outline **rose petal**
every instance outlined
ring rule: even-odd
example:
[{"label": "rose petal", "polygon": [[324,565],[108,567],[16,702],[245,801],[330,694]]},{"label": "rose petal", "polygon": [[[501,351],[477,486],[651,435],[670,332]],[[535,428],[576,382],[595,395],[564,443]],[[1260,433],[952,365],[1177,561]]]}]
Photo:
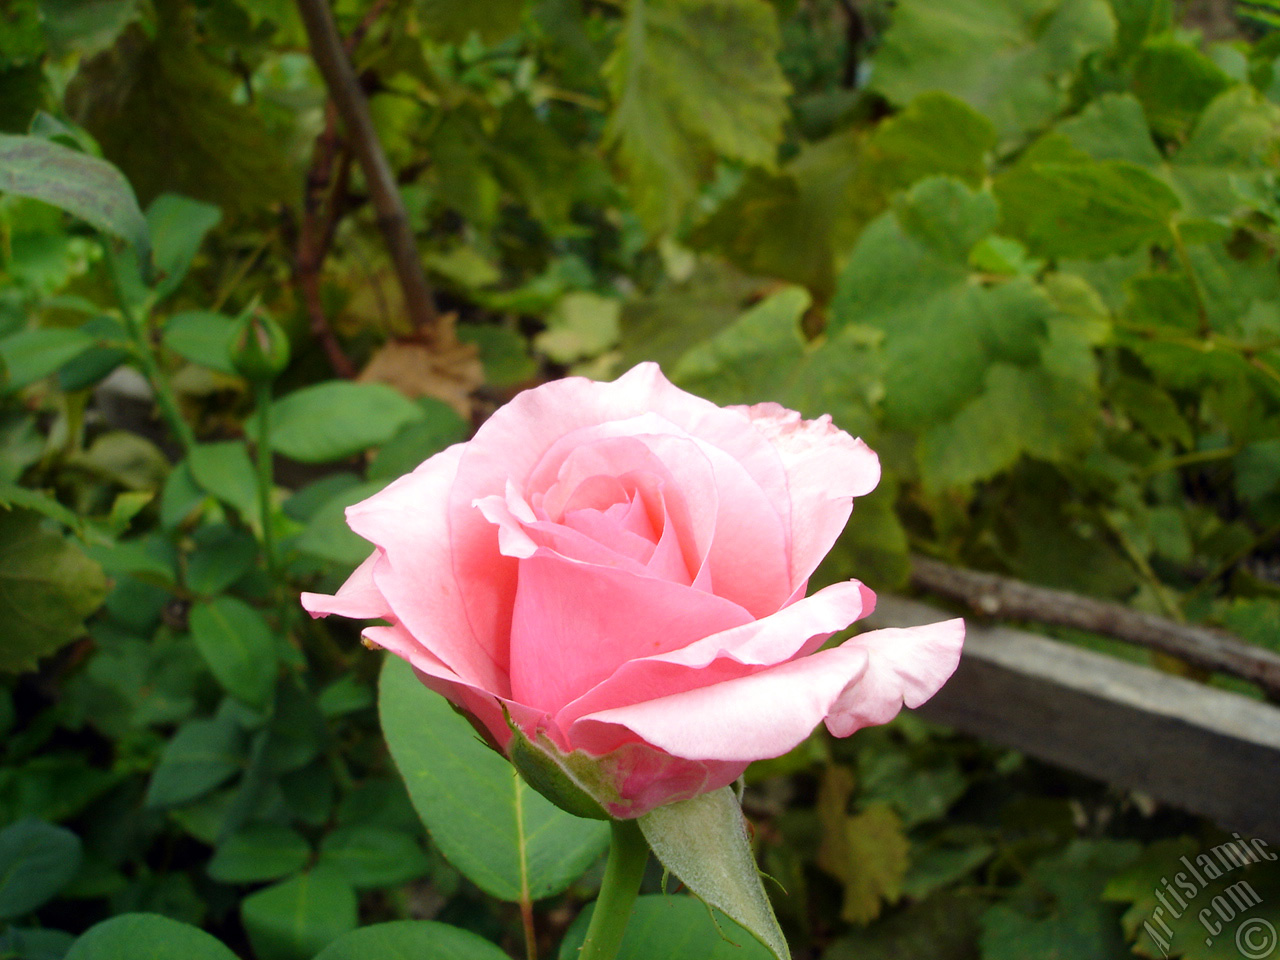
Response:
[{"label": "rose petal", "polygon": [[532,733],[542,726],[546,715],[523,705],[496,697],[482,688],[466,682],[420,644],[402,627],[367,627],[362,633],[366,640],[405,660],[412,666],[421,682],[473,716],[488,733],[500,750],[505,748],[512,735],[507,715],[524,729]]},{"label": "rose petal", "polygon": [[683,647],[625,662],[609,677],[555,715],[555,724],[569,731],[569,740],[575,743],[576,731],[572,724],[585,715],[653,699],[746,676],[787,661],[815,649],[830,636],[874,609],[875,595],[857,580],[832,585],[769,617],[706,636]]},{"label": "rose petal", "polygon": [[[507,691],[507,633],[493,628],[488,634],[474,633],[461,598],[463,594],[450,561],[451,536],[444,506],[462,454],[463,445],[456,445],[436,455],[374,496],[347,509],[348,524],[356,533],[380,547],[385,559],[372,568],[374,582],[397,620],[427,650],[466,681],[500,695]],[[492,589],[509,577],[514,596],[515,562],[498,555],[495,541],[485,579]],[[494,529],[479,518],[488,530]]]},{"label": "rose petal", "polygon": [[964,636],[964,620],[957,619],[917,627],[882,629],[855,637],[844,645],[862,648],[868,653],[868,668],[855,684],[849,686],[834,705],[826,721],[829,730],[836,736],[846,736],[863,727],[885,723],[897,714],[902,705],[916,707],[930,698],[952,674],[959,662]]},{"label": "rose petal", "polygon": [[511,621],[511,698],[553,714],[614,672],[622,663],[642,656],[669,651],[751,620],[750,614],[729,600],[679,584],[608,567],[580,563],[542,552],[520,562],[519,589]]},{"label": "rose petal", "polygon": [[629,733],[677,757],[706,760],[754,760],[778,756],[794,748],[824,719],[833,735],[846,736],[862,727],[888,722],[905,705],[916,706],[931,697],[956,668],[963,639],[963,621],[956,620],[914,628],[874,631],[833,648],[737,679],[623,707],[593,713],[578,720],[570,732],[569,742],[595,753]]},{"label": "rose petal", "polygon": [[379,562],[383,562],[383,550],[375,549],[368,558],[360,564],[334,595],[303,593],[300,600],[303,606],[314,618],[332,614],[357,619],[391,618],[391,609],[374,582],[373,567]]},{"label": "rose petal", "polygon": [[593,753],[606,751],[616,742],[636,737],[674,756],[697,760],[750,761],[779,756],[797,746],[825,718],[846,687],[857,680],[867,668],[868,654],[864,648],[842,645],[744,677],[632,705],[593,713],[578,720],[571,731],[570,742]]},{"label": "rose petal", "polygon": [[515,589],[513,577],[504,569],[492,570],[492,560],[497,551],[497,531],[471,505],[478,499],[504,493],[508,478],[522,490],[535,467],[557,440],[578,429],[653,414],[725,452],[757,482],[781,519],[784,530],[789,529],[791,508],[786,475],[775,447],[756,430],[743,429],[749,421],[743,412],[727,410],[672,386],[655,364],[641,364],[611,383],[598,383],[572,376],[522,393],[492,415],[466,445],[450,497],[448,510],[454,566],[458,581],[468,585],[463,600],[474,635],[487,645],[509,620]]},{"label": "rose petal", "polygon": [[790,572],[793,586],[806,580],[831,548],[848,521],[855,497],[864,496],[877,486],[880,476],[879,458],[864,442],[835,427],[828,415],[809,421],[775,403],[764,403],[742,409],[751,419],[753,424],[777,449],[787,473],[792,510]]}]

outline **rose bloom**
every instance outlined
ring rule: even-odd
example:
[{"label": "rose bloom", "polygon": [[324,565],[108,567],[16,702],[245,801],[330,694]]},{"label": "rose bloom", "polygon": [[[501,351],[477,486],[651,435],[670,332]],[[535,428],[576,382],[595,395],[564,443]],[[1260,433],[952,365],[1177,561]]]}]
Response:
[{"label": "rose bloom", "polygon": [[641,364],[611,384],[570,377],[523,392],[494,414],[469,442],[451,446],[346,513],[349,527],[376,547],[335,595],[303,594],[302,603],[311,614],[383,620],[389,624],[365,627],[364,638],[411,663],[422,682],[461,709],[505,753],[551,761],[612,816],[626,818],[733,783],[752,760],[779,756],[801,743],[820,721],[841,738],[927,700],[955,670],[963,641],[962,620],[865,633],[830,649],[819,649],[831,635],[873,611],[874,593],[853,579],[805,596],[808,578],[846,525],[854,498],[871,492],[880,477],[878,458],[867,446],[822,418],[810,421],[776,404],[722,408],[674,387],[654,364]]}]

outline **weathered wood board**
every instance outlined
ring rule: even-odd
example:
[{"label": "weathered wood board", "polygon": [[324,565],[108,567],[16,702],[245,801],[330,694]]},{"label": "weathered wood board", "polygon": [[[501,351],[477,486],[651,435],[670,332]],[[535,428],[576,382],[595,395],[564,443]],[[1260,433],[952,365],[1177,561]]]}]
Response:
[{"label": "weathered wood board", "polygon": [[[1056,765],[1130,789],[1139,790],[1164,803],[1208,817],[1229,830],[1280,842],[1280,707],[1020,630],[983,624],[969,617],[964,654],[955,676],[919,712],[928,719],[1015,748]],[[948,612],[914,601],[882,595],[869,623],[874,626],[909,626],[952,617]]]}]

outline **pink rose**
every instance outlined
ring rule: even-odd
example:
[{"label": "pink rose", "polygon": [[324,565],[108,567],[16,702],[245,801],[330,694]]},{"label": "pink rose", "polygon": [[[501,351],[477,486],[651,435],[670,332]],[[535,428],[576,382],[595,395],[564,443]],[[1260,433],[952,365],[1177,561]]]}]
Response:
[{"label": "pink rose", "polygon": [[376,547],[335,595],[303,594],[302,603],[311,614],[383,619],[390,625],[366,627],[364,638],[409,661],[423,682],[469,714],[526,771],[530,752],[554,763],[616,818],[626,818],[730,784],[752,760],[779,756],[799,744],[821,720],[836,737],[883,722],[931,697],[955,669],[963,640],[963,621],[866,633],[830,649],[819,649],[831,635],[871,612],[875,595],[858,581],[840,582],[806,597],[807,580],[851,516],[852,498],[871,492],[879,478],[878,457],[863,443],[833,426],[828,416],[810,422],[774,403],[724,409],[672,386],[655,364],[642,364],[610,384],[570,377],[525,391],[493,415],[468,443],[454,445],[346,512],[349,526]]}]

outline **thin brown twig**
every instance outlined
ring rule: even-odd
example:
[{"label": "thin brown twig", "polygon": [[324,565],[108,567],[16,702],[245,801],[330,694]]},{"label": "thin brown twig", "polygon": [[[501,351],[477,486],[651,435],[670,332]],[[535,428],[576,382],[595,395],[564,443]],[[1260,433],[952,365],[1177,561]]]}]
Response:
[{"label": "thin brown twig", "polygon": [[[336,375],[349,379],[355,375],[355,368],[343,350],[328,320],[323,303],[320,279],[322,265],[331,244],[345,190],[345,177],[342,172],[349,164],[349,156],[338,138],[336,112],[331,103],[326,111],[325,127],[316,139],[312,162],[307,175],[301,222],[296,246],[294,273],[310,323],[311,331],[323,348]],[[339,153],[339,177],[334,185],[333,166]]]},{"label": "thin brown twig", "polygon": [[1271,700],[1280,699],[1280,655],[1217,630],[1181,623],[1116,604],[1063,591],[1030,585],[1007,577],[956,567],[926,557],[912,556],[912,582],[917,588],[965,603],[980,616],[1029,621],[1075,628],[1109,636],[1167,654],[1193,665],[1245,679],[1259,686]]},{"label": "thin brown twig", "polygon": [[410,319],[420,338],[429,343],[437,343],[448,336],[440,322],[432,293],[418,256],[408,218],[395,178],[375,131],[365,95],[360,86],[326,0],[296,0],[309,39],[312,53],[345,129],[346,139],[362,169],[376,215],[376,221],[387,245],[391,260],[401,286]]}]

